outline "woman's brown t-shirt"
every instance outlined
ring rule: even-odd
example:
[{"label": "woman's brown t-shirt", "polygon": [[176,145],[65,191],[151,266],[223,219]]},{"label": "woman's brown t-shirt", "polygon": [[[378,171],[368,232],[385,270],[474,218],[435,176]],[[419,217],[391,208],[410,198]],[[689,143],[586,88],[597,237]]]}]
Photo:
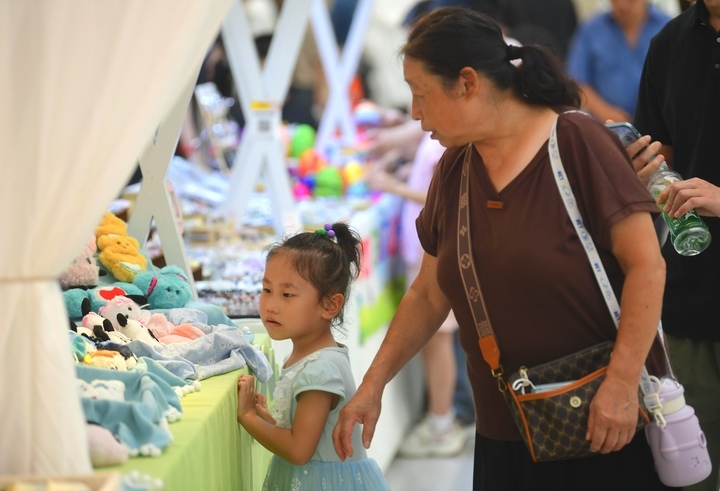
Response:
[{"label": "woman's brown t-shirt", "polygon": [[[511,374],[521,366],[534,366],[615,337],[616,328],[592,272],[586,255],[565,209],[553,175],[545,144],[526,168],[499,193],[495,191],[479,154],[472,148],[469,182],[471,236],[475,265],[490,319],[498,342],[505,374]],[[658,208],[637,176],[620,141],[597,120],[579,112],[559,115],[557,130],[560,154],[586,227],[590,231],[618,299],[622,289],[623,274],[611,251],[610,232],[613,225],[634,212],[657,212]],[[429,190],[427,201],[416,222],[419,238],[425,251],[438,259],[438,283],[449,300],[460,325],[460,341],[467,355],[469,377],[473,387],[478,431],[488,438],[517,441],[520,437],[488,366],[479,351],[477,334],[458,268],[457,253],[457,226],[460,177],[466,147],[449,148],[439,163]]]}]

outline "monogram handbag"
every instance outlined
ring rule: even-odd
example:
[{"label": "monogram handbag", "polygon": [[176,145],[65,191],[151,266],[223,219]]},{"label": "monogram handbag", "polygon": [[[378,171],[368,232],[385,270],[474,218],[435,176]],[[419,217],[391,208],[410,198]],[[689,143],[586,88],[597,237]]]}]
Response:
[{"label": "monogram handbag", "polygon": [[[590,442],[585,439],[588,426],[589,405],[605,377],[614,344],[610,341],[600,343],[582,350],[531,368],[523,367],[505,379],[500,361],[500,350],[490,323],[474,265],[470,238],[468,170],[471,151],[470,145],[465,156],[461,181],[458,228],[458,251],[460,272],[478,333],[480,349],[484,359],[488,363],[534,462],[580,458],[590,455]],[[620,316],[619,306],[591,237],[585,229],[563,168],[558,149],[555,122],[548,145],[554,173],[562,198],[586,252],[616,325]],[[644,368],[640,383],[641,396],[653,391],[647,372]],[[648,424],[649,419],[641,403],[638,418],[637,430]]]}]

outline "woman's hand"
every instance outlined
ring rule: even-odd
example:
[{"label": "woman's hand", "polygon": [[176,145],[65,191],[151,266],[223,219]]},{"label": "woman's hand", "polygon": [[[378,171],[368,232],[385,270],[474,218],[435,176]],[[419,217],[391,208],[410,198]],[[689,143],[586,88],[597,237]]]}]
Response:
[{"label": "woman's hand", "polygon": [[238,422],[242,424],[244,419],[249,415],[257,415],[256,409],[257,395],[254,388],[255,380],[253,376],[242,374],[239,379],[237,384],[238,394],[238,403],[237,418]]},{"label": "woman's hand", "polygon": [[370,383],[364,381],[350,400],[340,411],[338,421],[332,433],[333,443],[337,454],[342,461],[353,455],[352,438],[353,429],[356,423],[363,424],[362,441],[366,450],[370,446],[381,410],[382,389],[378,390]]},{"label": "woman's hand", "polygon": [[618,451],[632,440],[637,430],[637,425],[639,408],[638,395],[638,384],[632,385],[620,379],[608,376],[600,386],[590,405],[588,424],[587,440],[591,441],[590,451],[605,454],[614,451]]},{"label": "woman's hand", "polygon": [[693,178],[676,182],[666,188],[658,195],[658,204],[665,204],[663,209],[670,217],[680,217],[694,208],[700,215],[709,216],[720,216],[720,188],[719,188],[704,180],[699,178]]}]

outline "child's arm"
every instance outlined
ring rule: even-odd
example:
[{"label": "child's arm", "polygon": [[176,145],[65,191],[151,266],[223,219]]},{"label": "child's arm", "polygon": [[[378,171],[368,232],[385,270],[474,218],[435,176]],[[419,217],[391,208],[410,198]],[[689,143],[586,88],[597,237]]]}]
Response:
[{"label": "child's arm", "polygon": [[272,415],[271,415],[267,406],[267,402],[265,396],[261,394],[256,394],[256,411],[258,415],[264,420],[274,425],[276,424],[276,422]]},{"label": "child's arm", "polygon": [[291,428],[287,429],[277,427],[263,419],[256,410],[256,395],[254,389],[254,377],[246,375],[242,375],[238,383],[238,421],[252,437],[273,453],[295,465],[303,465],[308,462],[316,450],[331,408],[336,403],[337,396],[328,392],[313,390],[304,392],[299,395],[295,416]]}]

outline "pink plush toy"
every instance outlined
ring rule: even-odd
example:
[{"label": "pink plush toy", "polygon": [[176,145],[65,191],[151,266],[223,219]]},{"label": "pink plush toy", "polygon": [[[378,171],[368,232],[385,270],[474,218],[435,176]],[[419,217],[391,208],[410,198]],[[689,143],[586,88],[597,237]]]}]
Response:
[{"label": "pink plush toy", "polygon": [[151,315],[147,323],[147,327],[161,343],[167,344],[188,342],[204,335],[204,332],[190,324],[183,324],[176,326],[169,322],[164,315],[159,313]]}]

